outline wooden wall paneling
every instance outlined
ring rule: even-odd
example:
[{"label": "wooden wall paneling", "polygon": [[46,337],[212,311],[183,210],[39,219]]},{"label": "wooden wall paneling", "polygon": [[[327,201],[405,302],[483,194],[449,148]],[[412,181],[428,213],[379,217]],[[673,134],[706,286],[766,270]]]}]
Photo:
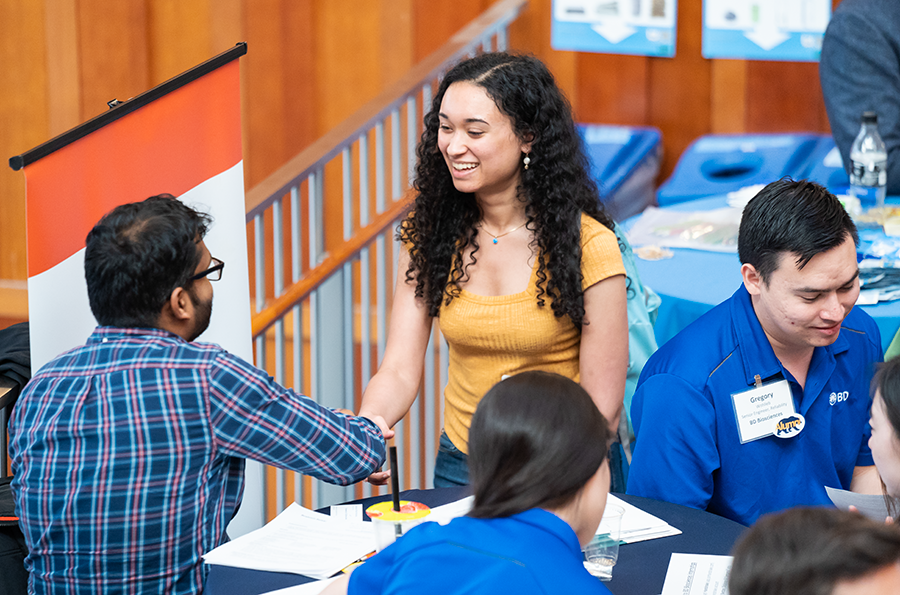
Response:
[{"label": "wooden wall paneling", "polygon": [[47,101],[49,112],[48,137],[53,137],[81,123],[80,64],[79,38],[77,27],[77,0],[45,0],[45,21],[47,56]]},{"label": "wooden wall paneling", "polygon": [[107,102],[113,99],[125,101],[150,88],[148,40],[148,18],[146,4],[139,2],[109,2],[105,0],[78,0],[78,37],[81,50],[81,121],[86,120],[108,110]]},{"label": "wooden wall paneling", "polygon": [[28,320],[28,315],[27,292],[26,290],[27,282],[23,280],[4,280],[0,279],[0,329],[5,328],[13,324]]},{"label": "wooden wall paneling", "polygon": [[[287,153],[281,161],[286,160],[303,149],[320,136],[317,121],[317,106],[315,94],[315,58],[314,3],[310,0],[282,0],[283,36],[283,57],[280,69],[280,75],[283,80],[282,86],[285,120],[282,124],[286,135],[284,147]],[[253,50],[248,46],[248,53]]]},{"label": "wooden wall paneling", "polygon": [[[48,131],[47,56],[44,3],[15,0],[0,0],[0,76],[0,145],[3,161],[0,171],[0,279],[20,281],[12,284],[18,287],[27,278],[25,232],[25,181],[23,173],[11,170],[7,165],[9,157],[20,154],[47,140]],[[5,312],[13,300],[5,300],[0,309]]]},{"label": "wooden wall paneling", "polygon": [[593,53],[580,53],[577,58],[578,68],[578,102],[576,106],[576,119],[580,122],[629,125],[641,125],[647,122],[649,114],[649,90],[648,86],[649,58],[642,56],[631,56]]},{"label": "wooden wall paneling", "polygon": [[317,103],[319,108],[318,131],[319,137],[338,124],[376,95],[382,89],[381,80],[381,8],[377,2],[357,2],[353,0],[332,0],[317,3],[315,14],[315,72]]},{"label": "wooden wall paneling", "polygon": [[414,60],[418,62],[439,48],[454,34],[483,12],[486,8],[492,4],[494,0],[455,0],[451,2],[446,2],[431,0],[412,0],[413,16],[412,20],[413,30]]},{"label": "wooden wall paneling", "polygon": [[403,76],[415,63],[415,53],[412,27],[413,23],[413,0],[382,0],[380,3],[379,27],[380,25],[381,87],[385,88]]},{"label": "wooden wall paneling", "polygon": [[827,116],[823,124],[824,102],[818,76],[818,63],[791,62],[752,61],[747,66],[747,93],[749,98],[746,117],[748,130],[760,132],[805,131],[828,131]]},{"label": "wooden wall paneling", "polygon": [[[247,133],[245,163],[245,186],[251,187],[259,183],[291,155],[287,148],[286,133],[292,127],[285,114],[286,110],[282,71],[286,51],[291,51],[290,44],[286,46],[282,28],[281,0],[255,0],[245,4],[244,23],[248,52],[242,59],[246,70],[244,77],[246,84],[246,112],[245,129]],[[307,104],[310,109],[315,109],[314,105]],[[300,102],[307,97],[298,97]]]},{"label": "wooden wall paneling", "polygon": [[711,69],[709,60],[704,59],[701,54],[701,44],[702,0],[681,0],[678,5],[676,44],[676,58],[650,58],[649,86],[650,92],[650,124],[662,129],[664,152],[660,175],[661,180],[668,177],[682,152],[695,138],[710,132]]},{"label": "wooden wall paneling", "polygon": [[156,0],[147,3],[148,21],[148,43],[149,79],[152,87],[208,59],[227,48],[213,49],[211,41],[211,23],[210,16],[211,8],[209,0]]},{"label": "wooden wall paneling", "polygon": [[528,4],[517,20],[511,24],[509,34],[509,49],[533,54],[544,62],[554,75],[557,83],[571,103],[574,109],[578,112],[580,91],[578,87],[581,73],[578,66],[578,61],[582,53],[553,50],[551,46],[551,32],[552,0],[529,0]]},{"label": "wooden wall paneling", "polygon": [[[209,22],[209,41],[211,45],[211,49],[213,56],[232,47],[240,41],[246,41],[244,37],[244,0],[214,0],[214,8],[207,11]],[[291,4],[300,6],[301,2],[296,2]]]},{"label": "wooden wall paneling", "polygon": [[747,79],[748,63],[744,60],[711,60],[711,132],[719,134],[730,133],[743,133],[746,129],[746,115],[748,99],[747,92]]}]

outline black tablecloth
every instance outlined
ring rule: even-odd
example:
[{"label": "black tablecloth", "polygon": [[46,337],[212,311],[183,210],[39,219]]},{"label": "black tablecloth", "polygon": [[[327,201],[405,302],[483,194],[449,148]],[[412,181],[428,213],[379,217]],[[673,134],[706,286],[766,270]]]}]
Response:
[{"label": "black tablecloth", "polygon": [[619,557],[613,572],[613,578],[607,585],[615,595],[658,595],[662,591],[671,553],[712,554],[729,555],[733,545],[746,527],[728,519],[703,511],[683,506],[635,496],[616,494],[621,499],[663,520],[682,531],[681,535],[666,537],[620,546]]},{"label": "black tablecloth", "polygon": [[[728,554],[745,527],[727,519],[705,512],[673,504],[627,495],[615,494],[620,498],[664,520],[682,531],[681,535],[650,540],[621,546],[618,561],[608,586],[615,595],[658,595],[662,589],[671,553]],[[293,574],[257,571],[214,565],[210,565],[205,591],[206,595],[255,595],[308,582],[312,579]],[[467,495],[469,488],[445,488],[432,490],[411,490],[400,493],[402,499],[421,502],[434,507],[455,501]],[[390,499],[389,495],[357,500],[366,507],[376,502]]]}]

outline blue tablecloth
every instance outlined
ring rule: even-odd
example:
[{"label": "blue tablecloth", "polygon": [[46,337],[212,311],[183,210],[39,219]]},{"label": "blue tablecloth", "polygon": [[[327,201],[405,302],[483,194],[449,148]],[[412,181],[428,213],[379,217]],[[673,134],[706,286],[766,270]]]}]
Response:
[{"label": "blue tablecloth", "polygon": [[[655,334],[659,345],[663,344],[711,308],[731,296],[741,283],[740,264],[737,254],[720,253],[697,250],[673,248],[674,257],[657,261],[635,260],[642,282],[653,289],[662,299],[655,327]],[[883,349],[887,348],[900,325],[900,300],[861,307],[875,319],[880,331]],[[720,196],[682,203],[667,208],[683,211],[703,211],[727,206],[725,197]],[[633,219],[625,223],[626,230],[633,223]]]},{"label": "blue tablecloth", "polygon": [[[681,535],[667,537],[621,546],[612,581],[606,584],[615,595],[654,595],[662,591],[670,557],[673,552],[704,554],[728,554],[745,527],[728,519],[706,512],[674,504],[628,495],[616,494],[622,499],[664,520],[682,531]],[[255,571],[221,566],[211,566],[204,591],[205,595],[254,595],[310,581],[305,577],[290,574]],[[468,488],[445,488],[432,490],[412,490],[400,493],[403,499],[423,502],[432,507],[454,501],[464,496]],[[390,498],[382,496],[363,500],[364,506]]]}]

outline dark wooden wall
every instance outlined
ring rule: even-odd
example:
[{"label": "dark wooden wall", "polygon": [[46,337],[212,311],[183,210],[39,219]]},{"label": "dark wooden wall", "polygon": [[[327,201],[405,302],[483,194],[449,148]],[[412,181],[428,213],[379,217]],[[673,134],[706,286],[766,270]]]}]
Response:
[{"label": "dark wooden wall", "polygon": [[[24,175],[5,166],[8,157],[19,154],[105,110],[107,100],[129,98],[244,40],[250,52],[242,59],[245,177],[249,188],[371,98],[491,4],[492,0],[133,0],[119,3],[102,0],[0,0],[0,231],[0,318],[21,306],[3,291],[22,287],[26,276]],[[551,0],[533,0],[511,30],[511,46],[541,56],[554,71],[581,121],[656,126],[663,131],[664,145],[663,177],[669,173],[681,152],[697,136],[713,132],[828,131],[815,64],[704,59],[700,56],[702,0],[680,0],[678,8],[677,55],[672,59],[552,51],[549,44]]]}]

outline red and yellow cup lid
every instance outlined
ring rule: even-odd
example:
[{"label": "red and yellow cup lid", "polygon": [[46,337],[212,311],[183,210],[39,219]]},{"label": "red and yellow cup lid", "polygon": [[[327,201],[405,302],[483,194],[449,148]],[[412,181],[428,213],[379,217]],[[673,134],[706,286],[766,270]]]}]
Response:
[{"label": "red and yellow cup lid", "polygon": [[417,519],[423,518],[431,513],[430,509],[427,505],[417,502],[401,500],[399,512],[393,510],[393,501],[388,501],[380,502],[372,505],[366,509],[366,513],[370,518],[391,521],[399,521]]}]

